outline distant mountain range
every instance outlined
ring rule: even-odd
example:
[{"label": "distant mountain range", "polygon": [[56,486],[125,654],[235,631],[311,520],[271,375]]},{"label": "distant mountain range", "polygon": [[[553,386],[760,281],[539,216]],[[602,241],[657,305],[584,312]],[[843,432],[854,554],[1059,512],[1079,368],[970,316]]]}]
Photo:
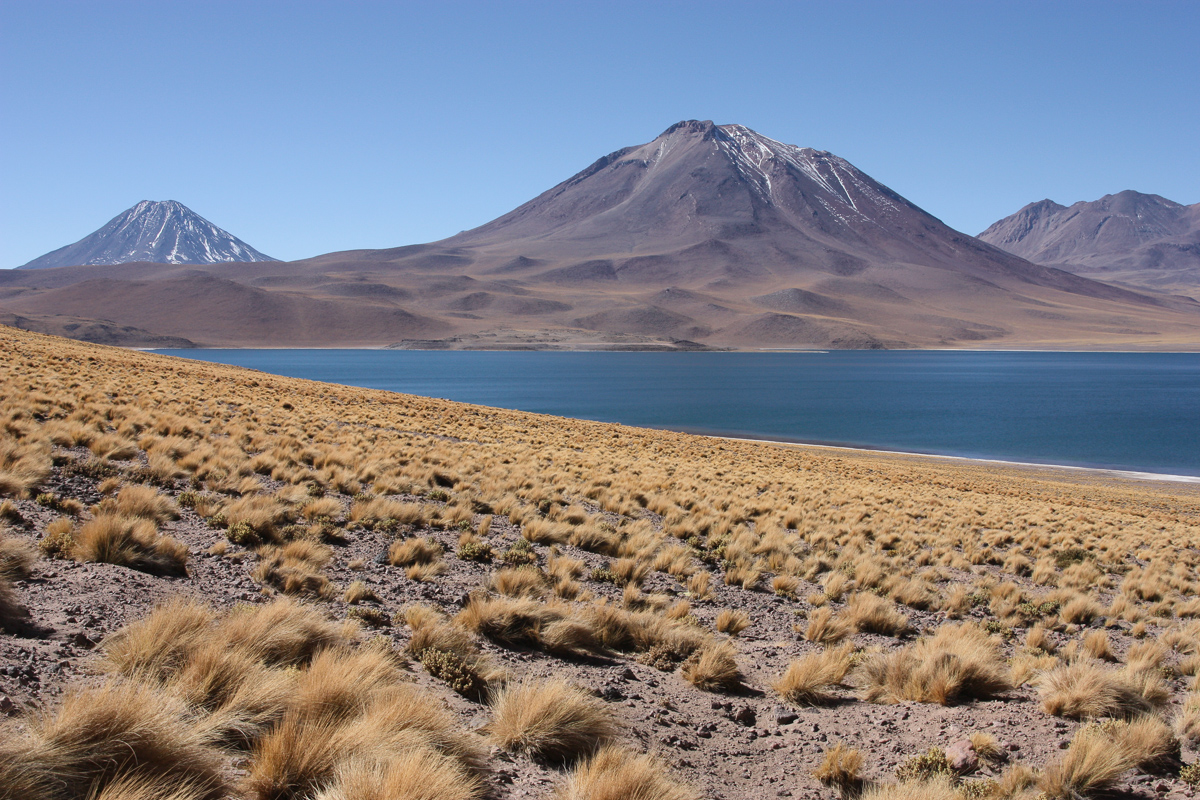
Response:
[{"label": "distant mountain range", "polygon": [[678,123],[647,144],[619,149],[523,205],[483,226],[437,242],[388,249],[338,252],[296,262],[192,265],[130,264],[0,273],[0,307],[48,326],[55,317],[105,320],[111,337],[127,326],[146,336],[174,336],[205,344],[291,346],[360,345],[472,348],[636,347],[833,348],[928,347],[1200,347],[1200,305],[1188,299],[1140,292],[1034,263],[950,228],[835,154],[774,141],[743,126],[692,120]]},{"label": "distant mountain range", "polygon": [[169,264],[209,264],[229,262],[265,262],[278,260],[265,255],[177,202],[169,201],[142,201],[119,215],[95,232],[73,244],[60,248],[27,263],[18,269],[39,269],[79,265],[110,265],[137,262],[153,262]]},{"label": "distant mountain range", "polygon": [[1051,265],[1082,275],[1160,291],[1194,294],[1200,291],[1200,204],[1186,206],[1156,195],[1125,191],[1090,202],[1079,201],[1067,207],[1046,199],[1029,205],[992,225],[979,235],[980,239],[1036,263]]}]

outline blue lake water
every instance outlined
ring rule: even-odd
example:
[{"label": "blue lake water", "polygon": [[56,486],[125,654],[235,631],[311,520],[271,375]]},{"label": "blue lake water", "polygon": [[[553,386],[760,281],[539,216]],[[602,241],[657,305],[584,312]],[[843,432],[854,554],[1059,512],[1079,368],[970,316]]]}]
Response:
[{"label": "blue lake water", "polygon": [[555,415],[685,431],[1019,461],[1099,467],[1200,476],[1200,354],[913,351],[839,351],[823,353],[514,352],[339,350],[199,350],[158,350],[166,354],[247,367],[283,375]]}]

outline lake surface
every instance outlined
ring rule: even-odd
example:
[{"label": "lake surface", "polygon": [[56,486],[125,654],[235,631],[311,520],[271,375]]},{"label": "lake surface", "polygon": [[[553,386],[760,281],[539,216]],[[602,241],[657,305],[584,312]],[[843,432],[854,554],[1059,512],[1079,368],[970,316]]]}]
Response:
[{"label": "lake surface", "polygon": [[995,459],[1084,466],[1200,476],[1200,354],[913,351],[837,351],[825,353],[506,352],[343,350],[197,350],[157,350],[165,354],[248,367],[276,374],[555,415],[685,431]]}]

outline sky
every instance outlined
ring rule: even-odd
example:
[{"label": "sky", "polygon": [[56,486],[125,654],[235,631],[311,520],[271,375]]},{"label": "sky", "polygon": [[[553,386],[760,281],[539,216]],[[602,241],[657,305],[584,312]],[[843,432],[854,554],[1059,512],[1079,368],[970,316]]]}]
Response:
[{"label": "sky", "polygon": [[1200,2],[1017,1],[891,2],[440,2],[164,2],[0,0],[0,267],[14,267],[89,234],[139,200],[177,200],[270,256],[291,260],[344,249],[389,247],[441,239],[500,216],[618,148],[646,142],[683,118],[741,124],[783,142],[832,151],[950,225],[973,235],[1030,202],[1047,198],[1066,204],[1132,188],[1188,204],[1200,202]]}]

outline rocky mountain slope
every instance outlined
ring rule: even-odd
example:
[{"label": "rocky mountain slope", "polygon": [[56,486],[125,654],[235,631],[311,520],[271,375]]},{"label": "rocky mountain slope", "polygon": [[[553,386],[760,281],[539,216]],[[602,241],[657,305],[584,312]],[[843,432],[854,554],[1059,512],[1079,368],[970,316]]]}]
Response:
[{"label": "rocky mountain slope", "polygon": [[142,201],[111,220],[103,227],[73,244],[60,248],[29,262],[18,269],[39,269],[77,265],[109,265],[136,262],[151,262],[171,264],[209,264],[227,262],[253,262],[276,261],[177,202],[170,201]]},{"label": "rocky mountain slope", "polygon": [[337,252],[297,262],[184,266],[137,264],[0,274],[0,307],[20,316],[94,318],[209,345],[394,345],[408,347],[723,347],[727,348],[1056,347],[1185,348],[1200,345],[1200,302],[1138,292],[1029,262],[949,227],[834,154],[774,141],[743,126],[689,120],[672,126],[652,142],[616,151],[497,220],[442,241],[390,249]]},{"label": "rocky mountain slope", "polygon": [[1047,199],[1031,204],[992,225],[978,238],[1033,262],[1060,267],[1077,274],[1162,291],[1195,294],[1200,288],[1200,204],[1186,206],[1156,195],[1125,191],[1090,202],[1081,201],[1066,207]]}]

